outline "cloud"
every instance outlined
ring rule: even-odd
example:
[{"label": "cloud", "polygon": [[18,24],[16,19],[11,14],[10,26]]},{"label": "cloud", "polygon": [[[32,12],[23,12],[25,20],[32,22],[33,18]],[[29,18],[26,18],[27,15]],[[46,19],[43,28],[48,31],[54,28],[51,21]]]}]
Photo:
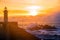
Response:
[{"label": "cloud", "polygon": [[0,0],[0,6],[4,7],[5,5],[11,9],[14,8],[18,8],[21,9],[19,8],[25,9],[22,7],[33,5],[37,5],[47,7],[45,8],[53,7],[57,6],[58,2],[58,0]]}]

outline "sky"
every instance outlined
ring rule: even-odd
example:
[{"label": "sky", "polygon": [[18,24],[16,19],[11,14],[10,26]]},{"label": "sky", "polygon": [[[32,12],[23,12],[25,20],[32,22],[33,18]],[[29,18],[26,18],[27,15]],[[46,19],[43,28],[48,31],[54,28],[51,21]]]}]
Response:
[{"label": "sky", "polygon": [[[0,15],[1,14],[0,16],[4,14],[2,14],[3,12],[1,12],[2,10],[3,11],[5,6],[7,7],[9,11],[9,15],[12,15],[12,16],[17,15],[17,16],[22,15],[28,15],[28,11],[26,11],[31,9],[27,8],[32,6],[37,7],[35,6],[41,7],[37,9],[39,9],[39,13],[47,13],[52,11],[50,10],[57,11],[59,8],[59,0],[0,0]],[[36,10],[35,9],[35,11],[36,11]],[[17,12],[16,13],[16,11],[17,11]],[[22,11],[22,12],[21,13],[21,11]],[[31,12],[31,11],[30,10],[30,12]],[[14,14],[12,14],[12,13],[13,13]],[[17,13],[19,14],[16,14]]]},{"label": "sky", "polygon": [[[0,21],[4,20],[3,19],[2,16],[3,18],[4,13],[3,13],[5,5],[6,6],[8,11],[9,21],[17,21],[21,23],[22,21],[27,23],[27,25],[29,21],[30,23],[34,22],[47,23],[47,24],[52,22],[54,22],[52,23],[57,22],[55,23],[60,22],[60,13],[58,13],[60,10],[60,0],[0,0]],[[57,13],[56,14],[56,12],[57,12]],[[36,15],[37,15],[37,16],[36,17]],[[24,17],[21,17],[22,16]]]},{"label": "sky", "polygon": [[58,4],[59,0],[0,0],[0,8],[6,6],[9,8],[14,9],[24,9],[24,7],[33,5],[34,7],[34,5],[39,6],[43,6],[49,8],[58,6]]}]

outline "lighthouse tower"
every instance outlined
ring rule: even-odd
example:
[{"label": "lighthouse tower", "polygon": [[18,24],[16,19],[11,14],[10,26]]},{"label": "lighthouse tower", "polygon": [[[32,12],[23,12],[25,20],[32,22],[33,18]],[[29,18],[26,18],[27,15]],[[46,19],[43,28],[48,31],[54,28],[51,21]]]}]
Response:
[{"label": "lighthouse tower", "polygon": [[9,40],[9,32],[8,21],[8,11],[6,6],[4,9],[4,26],[5,34],[6,40]]},{"label": "lighthouse tower", "polygon": [[4,26],[7,27],[8,21],[8,11],[6,6],[4,9]]}]

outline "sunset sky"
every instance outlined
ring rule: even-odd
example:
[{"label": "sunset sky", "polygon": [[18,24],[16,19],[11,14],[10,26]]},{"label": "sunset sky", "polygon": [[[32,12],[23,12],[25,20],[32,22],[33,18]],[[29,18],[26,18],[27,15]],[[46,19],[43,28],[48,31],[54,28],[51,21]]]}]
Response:
[{"label": "sunset sky", "polygon": [[28,15],[26,16],[30,15],[34,15],[32,16],[36,15],[40,14],[38,15],[45,13],[49,13],[59,10],[59,0],[0,0],[0,16],[4,15],[3,14],[3,11],[5,6],[8,8],[9,12],[9,16],[22,16],[20,15],[24,16]]},{"label": "sunset sky", "polygon": [[[19,22],[17,23],[19,24],[23,22],[23,24],[25,24],[36,23],[36,22],[40,24],[46,24],[55,23],[59,23],[60,22],[60,12],[59,14],[60,8],[60,0],[0,0],[0,21],[3,21],[4,13],[3,13],[5,5],[7,7],[8,13],[8,21],[13,21],[11,22],[15,21]],[[60,25],[60,24],[59,24],[59,25]]]}]

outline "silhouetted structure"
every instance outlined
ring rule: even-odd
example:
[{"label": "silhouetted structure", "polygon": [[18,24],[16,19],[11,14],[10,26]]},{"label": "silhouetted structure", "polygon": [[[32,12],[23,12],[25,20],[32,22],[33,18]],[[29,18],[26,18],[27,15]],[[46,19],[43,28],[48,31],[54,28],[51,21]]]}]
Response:
[{"label": "silhouetted structure", "polygon": [[0,40],[3,39],[5,40],[6,38],[6,40],[9,39],[10,39],[11,35],[12,32],[10,32],[14,30],[11,30],[16,28],[14,27],[18,27],[18,23],[16,22],[8,22],[7,26],[5,26],[4,22],[0,22]]},{"label": "silhouetted structure", "polygon": [[[29,33],[28,33],[23,29],[18,27],[18,23],[16,22],[8,22],[7,26],[8,24],[7,30],[9,30],[9,39],[12,40],[40,40],[38,38],[34,36]],[[0,40],[3,39],[1,40],[5,40],[7,38],[3,36],[5,35],[3,34],[5,34],[3,30],[4,24],[4,22],[0,22],[0,29],[1,27],[0,34],[1,32],[0,36]]]},{"label": "silhouetted structure", "polygon": [[4,29],[5,35],[7,39],[5,40],[9,40],[9,33],[8,22],[8,12],[7,7],[5,7],[4,12]]},{"label": "silhouetted structure", "polygon": [[8,12],[7,7],[5,7],[4,12],[4,26],[7,27],[8,21]]}]

